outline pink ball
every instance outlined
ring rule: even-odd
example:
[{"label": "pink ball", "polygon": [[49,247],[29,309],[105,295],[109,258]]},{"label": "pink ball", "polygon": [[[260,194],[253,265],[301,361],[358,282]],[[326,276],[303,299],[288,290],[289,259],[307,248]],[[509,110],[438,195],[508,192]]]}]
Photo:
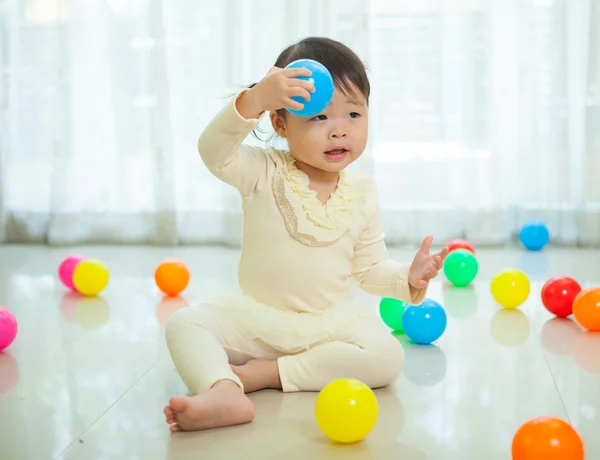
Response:
[{"label": "pink ball", "polygon": [[18,326],[17,321],[13,314],[9,310],[4,307],[0,307],[0,351],[5,349],[11,345],[17,334]]},{"label": "pink ball", "polygon": [[85,256],[77,254],[69,256],[63,260],[59,267],[58,272],[59,278],[63,285],[72,291],[76,291],[76,288],[73,283],[73,273],[76,267],[81,261],[85,259]]}]

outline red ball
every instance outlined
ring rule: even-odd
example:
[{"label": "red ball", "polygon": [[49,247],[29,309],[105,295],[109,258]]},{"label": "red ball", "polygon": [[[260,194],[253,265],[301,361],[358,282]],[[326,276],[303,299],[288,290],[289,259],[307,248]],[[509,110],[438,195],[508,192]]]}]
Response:
[{"label": "red ball", "polygon": [[549,279],[544,285],[541,291],[541,298],[546,309],[558,317],[567,317],[573,313],[573,303],[575,298],[582,289],[578,282],[569,277],[564,276],[560,276]]},{"label": "red ball", "polygon": [[460,239],[456,239],[449,241],[446,246],[448,247],[448,251],[451,252],[454,250],[459,249],[464,249],[469,251],[474,254],[475,254],[475,250],[474,248],[468,241]]}]

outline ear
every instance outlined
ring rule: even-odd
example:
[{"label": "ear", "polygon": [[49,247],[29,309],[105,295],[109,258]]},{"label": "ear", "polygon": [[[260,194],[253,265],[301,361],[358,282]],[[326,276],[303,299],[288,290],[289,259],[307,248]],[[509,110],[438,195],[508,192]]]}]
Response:
[{"label": "ear", "polygon": [[287,131],[284,119],[275,111],[270,111],[270,118],[273,128],[278,135],[282,138],[287,138]]}]

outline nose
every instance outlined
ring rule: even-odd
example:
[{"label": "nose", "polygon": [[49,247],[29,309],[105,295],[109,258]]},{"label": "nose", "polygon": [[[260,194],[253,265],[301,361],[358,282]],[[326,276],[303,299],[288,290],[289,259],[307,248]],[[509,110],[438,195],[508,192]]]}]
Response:
[{"label": "nose", "polygon": [[343,125],[340,123],[333,127],[330,133],[330,138],[333,139],[339,139],[345,137],[346,137],[346,131]]}]

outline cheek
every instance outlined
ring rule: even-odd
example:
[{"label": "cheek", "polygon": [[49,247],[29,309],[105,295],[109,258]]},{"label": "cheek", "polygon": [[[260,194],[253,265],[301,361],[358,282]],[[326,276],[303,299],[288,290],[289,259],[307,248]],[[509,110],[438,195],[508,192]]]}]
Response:
[{"label": "cheek", "polygon": [[368,135],[368,121],[366,120],[358,127],[357,131],[356,142],[364,148],[366,146]]},{"label": "cheek", "polygon": [[320,138],[319,134],[317,129],[304,127],[300,129],[293,130],[293,135],[288,135],[288,143],[291,149],[292,149],[296,152],[300,153],[304,151],[312,151],[318,143]]}]

